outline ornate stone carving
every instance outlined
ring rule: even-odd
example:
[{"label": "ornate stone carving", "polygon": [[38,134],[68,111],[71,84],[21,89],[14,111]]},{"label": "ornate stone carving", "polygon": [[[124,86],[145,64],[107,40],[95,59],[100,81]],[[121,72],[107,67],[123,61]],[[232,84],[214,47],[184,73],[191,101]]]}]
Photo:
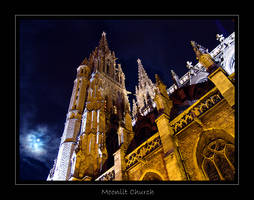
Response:
[{"label": "ornate stone carving", "polygon": [[114,169],[106,172],[97,179],[95,180],[100,181],[111,181],[115,179],[115,170]]},{"label": "ornate stone carving", "polygon": [[166,86],[160,79],[158,75],[157,74],[155,75],[156,81],[156,85],[157,89],[155,93],[155,97],[154,100],[157,106],[157,110],[160,112],[163,112],[169,116],[170,116],[170,114],[173,104],[172,100],[169,97],[167,93]]},{"label": "ornate stone carving", "polygon": [[214,89],[213,89],[210,94],[202,98],[196,103],[191,106],[187,111],[181,114],[176,118],[177,120],[176,122],[175,119],[171,125],[175,135],[177,133],[184,128],[194,120],[194,118],[199,117],[199,116],[207,111],[214,106],[220,101],[223,99],[223,98],[219,92],[219,91],[214,92]]},{"label": "ornate stone carving", "polygon": [[161,146],[161,141],[160,137],[156,134],[147,140],[147,142],[138,148],[136,149],[132,152],[126,156],[126,169],[130,168],[131,167],[135,164],[139,162],[145,163],[145,162],[144,158],[149,154],[159,147]]}]

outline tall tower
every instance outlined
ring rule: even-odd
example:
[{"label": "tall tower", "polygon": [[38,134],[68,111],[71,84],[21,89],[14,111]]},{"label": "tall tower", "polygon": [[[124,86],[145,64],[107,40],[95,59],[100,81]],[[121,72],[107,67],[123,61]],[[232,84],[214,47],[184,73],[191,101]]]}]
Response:
[{"label": "tall tower", "polygon": [[58,155],[53,167],[48,177],[48,180],[67,180],[69,177],[71,169],[71,157],[74,151],[78,135],[80,130],[81,120],[82,115],[85,101],[87,94],[87,87],[88,87],[91,69],[87,64],[83,63],[77,68],[77,74],[75,79],[72,93],[69,106],[64,129],[60,144]]},{"label": "tall tower", "polygon": [[[155,86],[149,78],[142,64],[140,59],[137,60],[138,64],[138,86],[136,86],[136,96],[137,104],[134,100],[133,103],[133,108],[137,109],[138,109],[138,112],[142,115],[146,115],[149,111],[149,109],[154,107],[156,106],[153,100],[155,95]],[[133,113],[137,113],[137,110],[136,112]]]},{"label": "tall tower", "polygon": [[125,77],[120,64],[116,65],[116,60],[115,53],[110,51],[106,37],[106,33],[103,31],[98,47],[90,54],[89,59],[85,58],[81,65],[77,70],[77,77],[74,82],[74,86],[64,131],[56,163],[55,169],[52,169],[49,180],[89,180],[94,179],[114,165],[114,158],[113,154],[118,150],[121,145],[128,147],[128,134],[131,134],[132,130],[129,101],[127,96],[129,92],[125,89]]}]

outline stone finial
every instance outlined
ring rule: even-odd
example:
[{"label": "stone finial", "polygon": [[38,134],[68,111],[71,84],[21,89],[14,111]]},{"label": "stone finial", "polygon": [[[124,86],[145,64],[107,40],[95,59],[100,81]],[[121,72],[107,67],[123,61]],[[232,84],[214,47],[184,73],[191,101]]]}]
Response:
[{"label": "stone finial", "polygon": [[191,44],[196,55],[196,57],[197,61],[200,57],[202,53],[200,52],[198,47],[197,46],[196,42],[195,41],[191,41]]},{"label": "stone finial", "polygon": [[137,106],[135,100],[133,99],[132,113],[132,116],[134,119],[137,114]]},{"label": "stone finial", "polygon": [[156,75],[155,73],[156,85],[160,85],[159,84],[161,81],[157,73]]},{"label": "stone finial", "polygon": [[209,53],[208,54],[208,49],[207,49],[193,41],[191,41],[191,44],[196,55],[196,59],[200,61],[198,62],[205,67],[205,68],[211,72],[212,68],[214,69],[215,68],[215,64],[213,59]]},{"label": "stone finial", "polygon": [[84,65],[88,65],[88,60],[85,56],[85,58],[82,62],[81,64]]},{"label": "stone finial", "polygon": [[192,62],[188,61],[186,63],[186,67],[189,69],[193,68]]},{"label": "stone finial", "polygon": [[173,105],[172,101],[169,97],[167,93],[166,86],[161,80],[158,75],[159,74],[155,74],[156,84],[157,89],[155,93],[156,93],[155,96],[154,100],[156,104],[157,110],[160,112],[162,112],[169,116]]},{"label": "stone finial", "polygon": [[104,48],[106,51],[106,52],[110,52],[109,51],[108,45],[106,37],[106,34],[103,30],[102,36],[99,42],[99,46],[98,49]]},{"label": "stone finial", "polygon": [[166,87],[166,86],[159,77],[158,74],[155,74],[156,84],[156,86],[161,94],[166,97],[168,98]]},{"label": "stone finial", "polygon": [[221,41],[219,42],[223,42],[225,38],[224,38],[223,34],[216,34],[216,40]]}]

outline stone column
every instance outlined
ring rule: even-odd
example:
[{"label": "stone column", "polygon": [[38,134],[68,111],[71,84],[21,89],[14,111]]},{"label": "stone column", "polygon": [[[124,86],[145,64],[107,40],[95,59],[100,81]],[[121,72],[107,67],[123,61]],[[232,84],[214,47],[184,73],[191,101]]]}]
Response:
[{"label": "stone column", "polygon": [[217,69],[207,77],[213,82],[220,92],[225,99],[231,107],[235,105],[235,88],[232,82],[230,81],[221,67],[220,67]]},{"label": "stone column", "polygon": [[174,140],[172,128],[169,125],[169,117],[165,114],[163,114],[157,118],[156,122],[161,140],[163,146],[164,154],[164,160],[165,162],[168,175],[170,181],[178,181],[187,180],[186,174],[185,174],[181,159],[180,158],[179,152],[177,151],[177,147]]},{"label": "stone column", "polygon": [[114,156],[114,164],[115,176],[115,180],[119,181],[121,180],[125,180],[125,170],[126,166],[125,159],[125,151],[123,147],[123,145],[113,154]]}]

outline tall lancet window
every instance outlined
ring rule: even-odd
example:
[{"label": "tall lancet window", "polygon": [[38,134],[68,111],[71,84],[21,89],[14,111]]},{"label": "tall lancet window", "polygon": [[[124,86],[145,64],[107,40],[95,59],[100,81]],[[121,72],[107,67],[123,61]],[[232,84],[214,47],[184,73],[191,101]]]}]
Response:
[{"label": "tall lancet window", "polygon": [[99,140],[99,132],[97,132],[96,139],[96,144],[98,144]]},{"label": "tall lancet window", "polygon": [[123,133],[123,128],[121,127],[119,127],[118,141],[119,147],[120,145],[120,144],[124,142]]},{"label": "tall lancet window", "polygon": [[91,148],[93,137],[90,137],[89,146],[89,154],[91,152]]},{"label": "tall lancet window", "polygon": [[71,162],[71,172],[70,176],[73,176],[75,169],[76,158],[76,154],[73,154]]},{"label": "tall lancet window", "polygon": [[107,61],[106,68],[106,72],[108,75],[109,71],[109,63]]},{"label": "tall lancet window", "polygon": [[86,108],[83,115],[82,122],[81,133],[85,132],[86,125],[87,117],[87,112]]},{"label": "tall lancet window", "polygon": [[91,111],[91,130],[93,127],[93,117],[94,111]]},{"label": "tall lancet window", "polygon": [[100,110],[97,110],[97,132],[99,132],[99,122]]},{"label": "tall lancet window", "polygon": [[99,116],[100,110],[98,110],[97,113],[97,133],[96,142],[98,145],[99,141],[99,133],[100,135],[99,130]]},{"label": "tall lancet window", "polygon": [[120,75],[120,84],[122,84],[122,77]]},{"label": "tall lancet window", "polygon": [[122,128],[121,137],[121,143],[125,142],[124,141],[123,133],[123,129]]}]

